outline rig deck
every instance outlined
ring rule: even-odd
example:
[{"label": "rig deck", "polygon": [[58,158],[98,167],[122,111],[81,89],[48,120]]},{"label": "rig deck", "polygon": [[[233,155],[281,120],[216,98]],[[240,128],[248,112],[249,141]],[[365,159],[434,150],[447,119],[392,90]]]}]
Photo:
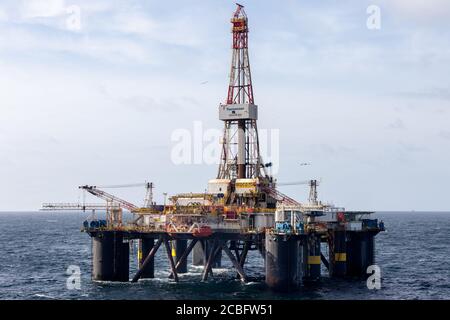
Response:
[{"label": "rig deck", "polygon": [[[303,282],[316,281],[321,278],[321,264],[328,270],[330,277],[364,277],[368,266],[374,264],[374,236],[385,228],[378,220],[366,219],[355,220],[357,217],[368,216],[371,212],[328,212],[293,210],[280,209],[273,214],[279,217],[275,228],[270,226],[262,226],[257,230],[244,229],[229,231],[210,230],[207,234],[157,230],[155,226],[146,227],[134,225],[109,227],[103,222],[104,227],[99,227],[95,220],[91,221],[92,228],[87,220],[84,229],[93,239],[93,280],[129,281],[129,241],[139,239],[138,257],[139,269],[132,279],[133,283],[142,278],[154,278],[154,256],[161,246],[165,246],[172,279],[179,281],[178,274],[187,272],[188,256],[192,253],[192,264],[204,266],[202,280],[206,281],[213,268],[221,266],[221,261],[223,254],[229,259],[243,282],[247,281],[245,266],[247,255],[250,250],[258,250],[265,261],[266,283],[270,288],[280,291],[293,291]],[[321,242],[328,246],[328,260],[321,251]],[[297,222],[295,226],[287,222],[293,220],[293,213]],[[353,219],[349,221],[345,217]]]}]

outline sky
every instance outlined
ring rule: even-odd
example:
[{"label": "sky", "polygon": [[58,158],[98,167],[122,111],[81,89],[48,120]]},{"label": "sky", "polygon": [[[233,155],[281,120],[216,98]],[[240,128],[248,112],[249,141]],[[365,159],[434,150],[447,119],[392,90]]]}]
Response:
[{"label": "sky", "polygon": [[[180,164],[173,160],[174,132],[193,132],[199,122],[203,129],[221,129],[223,125],[218,119],[218,104],[225,102],[231,57],[230,18],[235,8],[234,1],[182,0],[176,1],[130,0],[0,0],[0,211],[21,210],[38,210],[43,202],[76,202],[83,198],[78,185],[103,185],[152,181],[155,185],[155,200],[160,203],[164,193],[201,192],[218,171],[215,163]],[[249,44],[255,99],[259,107],[258,129],[279,133],[278,153],[267,157],[277,163],[276,177],[279,182],[320,179],[319,199],[356,210],[449,210],[450,152],[450,2],[446,0],[403,0],[293,1],[243,0],[250,24]],[[116,194],[138,204],[143,202],[145,188],[114,189]],[[307,186],[280,186],[281,191],[301,201],[307,200]],[[376,17],[377,27],[367,23]],[[379,7],[379,16],[369,9]]]}]

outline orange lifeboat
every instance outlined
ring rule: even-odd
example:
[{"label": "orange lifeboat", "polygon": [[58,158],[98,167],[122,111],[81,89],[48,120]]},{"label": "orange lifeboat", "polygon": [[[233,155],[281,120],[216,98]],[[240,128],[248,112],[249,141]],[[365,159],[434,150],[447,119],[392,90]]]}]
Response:
[{"label": "orange lifeboat", "polygon": [[196,237],[207,237],[211,235],[212,234],[212,230],[211,227],[207,226],[201,226],[193,231],[193,236]]}]

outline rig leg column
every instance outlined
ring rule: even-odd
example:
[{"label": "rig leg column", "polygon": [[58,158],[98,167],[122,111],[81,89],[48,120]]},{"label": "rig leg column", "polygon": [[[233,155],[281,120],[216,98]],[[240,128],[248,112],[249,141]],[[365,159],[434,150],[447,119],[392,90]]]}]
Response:
[{"label": "rig leg column", "polygon": [[[219,268],[221,267],[222,253],[222,248],[220,247],[217,249],[216,247],[216,251],[217,251],[214,257],[212,264],[212,268]],[[208,255],[210,251],[213,250],[213,244],[214,240],[208,240],[206,246],[206,251]]]},{"label": "rig leg column", "polygon": [[175,262],[178,266],[177,269],[177,273],[187,273],[187,260],[182,261],[182,263],[178,265],[178,261],[179,263],[180,259],[187,248],[187,240],[175,240],[172,242],[173,246],[172,251],[172,256],[175,258]]},{"label": "rig leg column", "polygon": [[375,264],[375,236],[372,232],[368,232],[367,235],[367,254],[366,271],[368,266]]},{"label": "rig leg column", "polygon": [[348,262],[347,273],[349,276],[360,277],[366,277],[367,267],[375,263],[374,254],[375,253],[374,234],[370,232],[366,232],[350,232],[350,240],[347,246],[347,254]]},{"label": "rig leg column", "polygon": [[205,257],[205,255],[201,241],[198,241],[195,245],[192,251],[192,265],[195,266],[203,266],[205,262],[204,255]]},{"label": "rig leg column", "polygon": [[361,264],[361,242],[356,232],[349,232],[349,241],[347,244],[347,274],[352,277],[357,276],[357,277],[362,275]]},{"label": "rig leg column", "polygon": [[343,277],[347,275],[347,256],[346,235],[346,231],[334,231],[333,235],[332,242],[329,247],[329,253],[330,267],[329,272],[330,276],[339,277]]},{"label": "rig leg column", "polygon": [[362,272],[364,277],[368,276],[367,272],[367,268],[375,263],[375,246],[374,237],[373,233],[369,232],[364,232],[361,234],[362,240],[363,238],[362,245]]},{"label": "rig leg column", "polygon": [[[152,249],[154,245],[154,239],[152,238],[144,238],[140,240],[140,246],[138,254],[139,266],[139,268],[141,268],[145,259],[148,255]],[[154,278],[154,258],[152,257],[144,268],[140,278],[144,279],[147,278]]]},{"label": "rig leg column", "polygon": [[265,282],[269,288],[275,291],[288,292],[297,289],[301,281],[301,277],[299,273],[298,263],[300,262],[298,259],[298,239],[289,236],[276,234],[271,234],[267,230],[265,241],[266,254],[265,265]]},{"label": "rig leg column", "polygon": [[321,240],[320,236],[314,233],[309,234],[307,239],[305,248],[307,252],[305,256],[306,262],[306,274],[305,281],[315,281],[320,279],[321,275]]},{"label": "rig leg column", "polygon": [[92,276],[92,280],[105,281],[116,281],[125,282],[129,281],[129,243],[124,241],[123,234],[120,232],[106,231],[98,234],[92,238],[92,257],[93,261]]}]

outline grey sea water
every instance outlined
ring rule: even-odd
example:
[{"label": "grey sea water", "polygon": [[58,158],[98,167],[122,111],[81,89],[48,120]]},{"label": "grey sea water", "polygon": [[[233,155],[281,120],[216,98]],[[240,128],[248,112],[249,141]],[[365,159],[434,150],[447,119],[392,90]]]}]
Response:
[{"label": "grey sea water", "polygon": [[[326,278],[316,286],[304,288],[295,293],[282,295],[273,293],[266,289],[263,282],[263,263],[261,257],[255,252],[250,254],[246,269],[250,276],[262,280],[244,284],[235,278],[236,273],[225,258],[223,269],[215,269],[215,278],[205,283],[200,282],[201,268],[191,267],[188,274],[181,276],[179,284],[168,280],[168,264],[162,250],[158,253],[155,264],[157,278],[136,283],[100,283],[91,281],[91,240],[87,234],[80,232],[81,225],[87,214],[82,213],[52,212],[2,212],[0,216],[0,299],[218,299],[450,299],[450,269],[449,265],[450,249],[450,213],[417,212],[413,213],[396,213],[384,212],[376,213],[375,217],[385,222],[387,232],[379,234],[376,238],[376,261],[382,271],[382,288],[378,290],[368,290],[364,281],[333,280]],[[70,265],[78,265],[81,270],[81,290],[70,290],[65,286],[69,275],[65,272]],[[130,278],[136,270],[136,246],[132,251]]]}]

